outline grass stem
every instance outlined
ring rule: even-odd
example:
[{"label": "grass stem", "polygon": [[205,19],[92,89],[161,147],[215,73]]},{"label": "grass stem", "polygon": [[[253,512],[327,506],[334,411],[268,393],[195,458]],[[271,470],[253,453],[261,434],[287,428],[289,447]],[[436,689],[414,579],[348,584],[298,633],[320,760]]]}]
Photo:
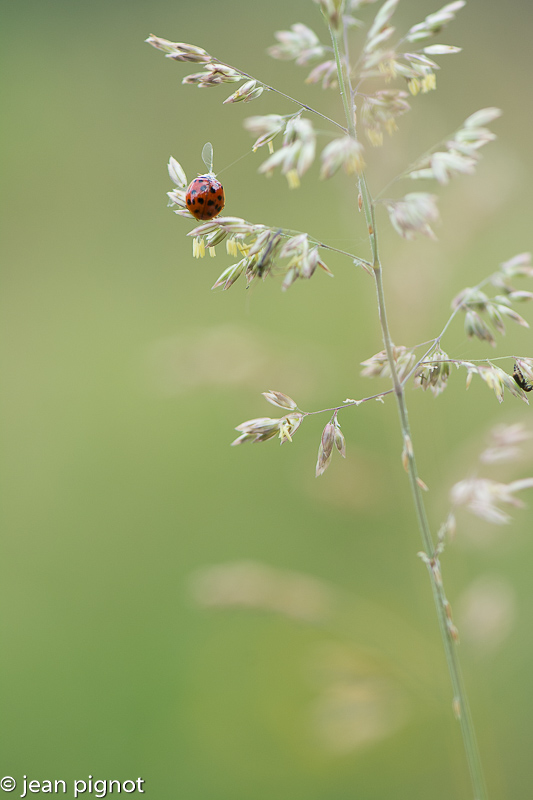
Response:
[{"label": "grass stem", "polygon": [[[460,724],[465,752],[474,792],[474,800],[488,800],[476,737],[457,651],[457,631],[451,620],[450,607],[445,595],[438,555],[433,541],[418,477],[415,455],[412,444],[404,386],[399,378],[394,355],[394,349],[387,318],[382,269],[379,254],[373,201],[363,173],[359,177],[359,191],[367,225],[372,253],[372,265],[376,288],[378,310],[384,346],[390,368],[394,393],[396,397],[404,446],[405,465],[408,473],[412,496],[424,549],[423,559],[427,565],[449,672],[453,689],[453,707]],[[329,25],[336,62],[340,92],[343,103],[349,135],[356,139],[353,97],[346,57],[341,56],[342,39]]]}]

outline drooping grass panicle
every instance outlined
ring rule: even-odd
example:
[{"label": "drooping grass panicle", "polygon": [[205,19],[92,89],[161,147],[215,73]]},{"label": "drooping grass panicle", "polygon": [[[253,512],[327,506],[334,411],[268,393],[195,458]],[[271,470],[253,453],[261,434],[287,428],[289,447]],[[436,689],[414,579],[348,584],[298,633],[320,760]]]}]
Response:
[{"label": "drooping grass panicle", "polygon": [[479,149],[495,139],[495,134],[488,130],[485,126],[501,116],[501,110],[494,108],[484,108],[468,117],[460,128],[447,140],[436,146],[412,165],[403,175],[413,180],[424,179],[435,179],[442,185],[447,184],[451,177],[462,174],[472,174],[480,158]]},{"label": "drooping grass panicle", "polygon": [[[466,386],[469,387],[474,375],[478,375],[495,394],[499,401],[503,402],[505,389],[527,404],[529,391],[533,391],[533,359],[512,357],[514,364],[512,375],[487,359],[478,363],[463,359],[452,359],[441,349],[440,342],[454,317],[462,310],[465,314],[466,333],[496,347],[496,340],[493,332],[505,333],[504,317],[510,319],[523,327],[528,327],[528,322],[511,308],[512,302],[532,299],[530,292],[517,290],[510,282],[511,277],[533,277],[530,253],[523,253],[500,265],[500,269],[480,283],[477,287],[464,289],[452,300],[452,313],[442,332],[435,338],[423,357],[416,361],[414,348],[399,346],[394,348],[396,367],[399,376],[404,385],[413,376],[415,385],[425,390],[430,389],[435,396],[441,393],[447,386],[453,364],[457,369],[466,368]],[[391,371],[386,351],[382,351],[361,364],[365,367],[361,374],[366,377],[390,377]],[[491,298],[481,289],[488,282],[498,287],[504,294]],[[487,322],[481,316],[487,313]]]},{"label": "drooping grass panicle", "polygon": [[[506,483],[475,475],[458,482],[452,487],[450,495],[453,509],[462,506],[468,509],[471,513],[492,524],[503,525],[511,522],[511,516],[500,506],[509,505],[518,508],[524,508],[525,504],[520,498],[516,497],[516,493],[533,488],[533,478],[524,478]],[[517,461],[524,455],[522,446],[531,440],[533,433],[522,422],[511,425],[499,425],[492,430],[489,439],[489,447],[480,453],[479,461],[483,465]]]},{"label": "drooping grass panicle", "polygon": [[194,573],[191,580],[191,590],[194,598],[201,606],[211,608],[249,608],[278,613],[296,621],[318,624],[328,620],[335,604],[335,589],[326,583],[302,573],[276,569],[259,562],[249,561],[236,561],[202,568]]},{"label": "drooping grass panicle", "polygon": [[[391,379],[391,368],[386,351],[381,351],[360,363],[364,368],[361,372],[361,376],[371,378],[378,377]],[[395,363],[398,375],[401,379],[408,374],[416,360],[414,350],[403,346],[395,346],[393,349]]]},{"label": "drooping grass panicle", "polygon": [[299,412],[294,412],[280,418],[258,418],[249,420],[241,424],[235,428],[241,433],[231,444],[233,446],[248,442],[257,443],[266,441],[277,436],[282,444],[287,441],[292,442],[292,436],[301,424],[304,415]]},{"label": "drooping grass panicle", "polygon": [[425,391],[430,389],[434,396],[437,396],[443,392],[447,385],[448,379],[450,374],[451,366],[448,356],[443,350],[437,349],[432,355],[430,362],[426,362],[415,374],[414,379],[414,385],[419,386]]},{"label": "drooping grass panicle", "polygon": [[464,289],[455,297],[451,307],[465,312],[465,332],[469,338],[474,337],[487,342],[492,346],[496,345],[494,332],[505,334],[505,320],[510,320],[525,328],[529,327],[528,322],[512,308],[513,302],[523,302],[533,299],[533,293],[526,291],[517,291],[510,283],[507,271],[504,269],[490,277],[490,281],[504,293],[491,298],[481,289]]},{"label": "drooping grass panicle", "polygon": [[239,263],[225,269],[213,287],[230,288],[240,275],[245,274],[248,285],[257,278],[262,278],[271,273],[283,276],[282,289],[286,289],[297,280],[311,278],[317,267],[331,275],[329,268],[319,253],[319,244],[313,243],[307,233],[292,235],[280,229],[271,228],[261,224],[253,224],[236,217],[218,217],[194,228],[188,235],[192,237],[196,255],[201,258],[205,253],[205,247],[212,248],[226,239],[227,253],[242,256]]},{"label": "drooping grass panicle", "polygon": [[270,47],[267,51],[269,55],[273,58],[281,60],[294,60],[297,65],[306,66],[331,52],[331,47],[327,47],[320,43],[319,38],[315,32],[306,25],[300,23],[296,23],[287,31],[279,31],[274,34],[278,43]]},{"label": "drooping grass panicle", "polygon": [[437,206],[437,195],[426,193],[418,192],[408,194],[398,200],[385,200],[381,201],[387,210],[391,222],[395,230],[405,239],[414,239],[416,234],[423,235],[433,239],[436,239],[432,226],[439,222],[439,214]]},{"label": "drooping grass panicle", "polygon": [[323,429],[319,446],[317,461],[315,471],[316,478],[321,476],[326,470],[330,464],[334,448],[338,451],[344,459],[346,456],[346,443],[337,418],[337,410],[333,416]]},{"label": "drooping grass panicle", "polygon": [[481,453],[479,458],[480,464],[491,464],[516,461],[522,459],[525,454],[525,449],[521,445],[528,445],[533,437],[533,431],[527,428],[523,422],[511,424],[500,424],[494,427],[490,432],[488,446]]}]

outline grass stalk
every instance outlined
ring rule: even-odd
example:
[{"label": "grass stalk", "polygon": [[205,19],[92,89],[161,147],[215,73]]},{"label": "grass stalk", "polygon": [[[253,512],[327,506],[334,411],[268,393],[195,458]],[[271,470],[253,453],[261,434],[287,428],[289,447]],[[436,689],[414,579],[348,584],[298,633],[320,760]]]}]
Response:
[{"label": "grass stalk", "polygon": [[[460,724],[465,752],[474,794],[474,800],[488,800],[478,746],[457,650],[457,630],[452,622],[450,607],[445,594],[439,560],[429,525],[421,488],[419,484],[414,449],[412,444],[404,386],[399,378],[394,357],[394,348],[387,319],[382,269],[380,262],[373,201],[363,172],[359,177],[359,190],[368,230],[373,262],[372,266],[377,296],[377,302],[383,342],[390,368],[394,393],[396,397],[404,446],[404,463],[408,474],[412,496],[424,549],[423,559],[427,566],[437,613],[440,631],[453,690],[453,709]],[[356,139],[354,99],[348,69],[343,68],[347,60],[347,53],[341,56],[342,38],[329,26],[336,62],[340,90],[346,118],[349,135]]]}]

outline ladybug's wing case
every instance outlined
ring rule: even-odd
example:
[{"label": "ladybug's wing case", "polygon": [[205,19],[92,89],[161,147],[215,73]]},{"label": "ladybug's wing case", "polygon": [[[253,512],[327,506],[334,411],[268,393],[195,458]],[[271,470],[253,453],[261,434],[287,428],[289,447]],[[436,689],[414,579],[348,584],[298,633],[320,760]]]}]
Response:
[{"label": "ladybug's wing case", "polygon": [[211,219],[217,216],[223,208],[225,203],[225,196],[222,184],[213,177],[208,175],[198,177],[191,182],[186,193],[186,201],[187,207],[194,217],[201,220],[206,220]]}]

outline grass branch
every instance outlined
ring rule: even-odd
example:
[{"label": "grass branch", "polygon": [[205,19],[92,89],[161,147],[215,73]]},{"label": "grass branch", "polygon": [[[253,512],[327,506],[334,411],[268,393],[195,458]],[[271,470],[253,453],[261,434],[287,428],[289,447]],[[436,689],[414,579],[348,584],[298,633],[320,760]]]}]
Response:
[{"label": "grass branch", "polygon": [[266,90],[271,91],[281,96],[298,105],[303,109],[320,117],[339,128],[346,133],[346,128],[336,121],[319,111],[295,98],[272,86],[258,79],[238,68],[216,59],[217,63],[234,70],[250,80],[254,80]]}]

